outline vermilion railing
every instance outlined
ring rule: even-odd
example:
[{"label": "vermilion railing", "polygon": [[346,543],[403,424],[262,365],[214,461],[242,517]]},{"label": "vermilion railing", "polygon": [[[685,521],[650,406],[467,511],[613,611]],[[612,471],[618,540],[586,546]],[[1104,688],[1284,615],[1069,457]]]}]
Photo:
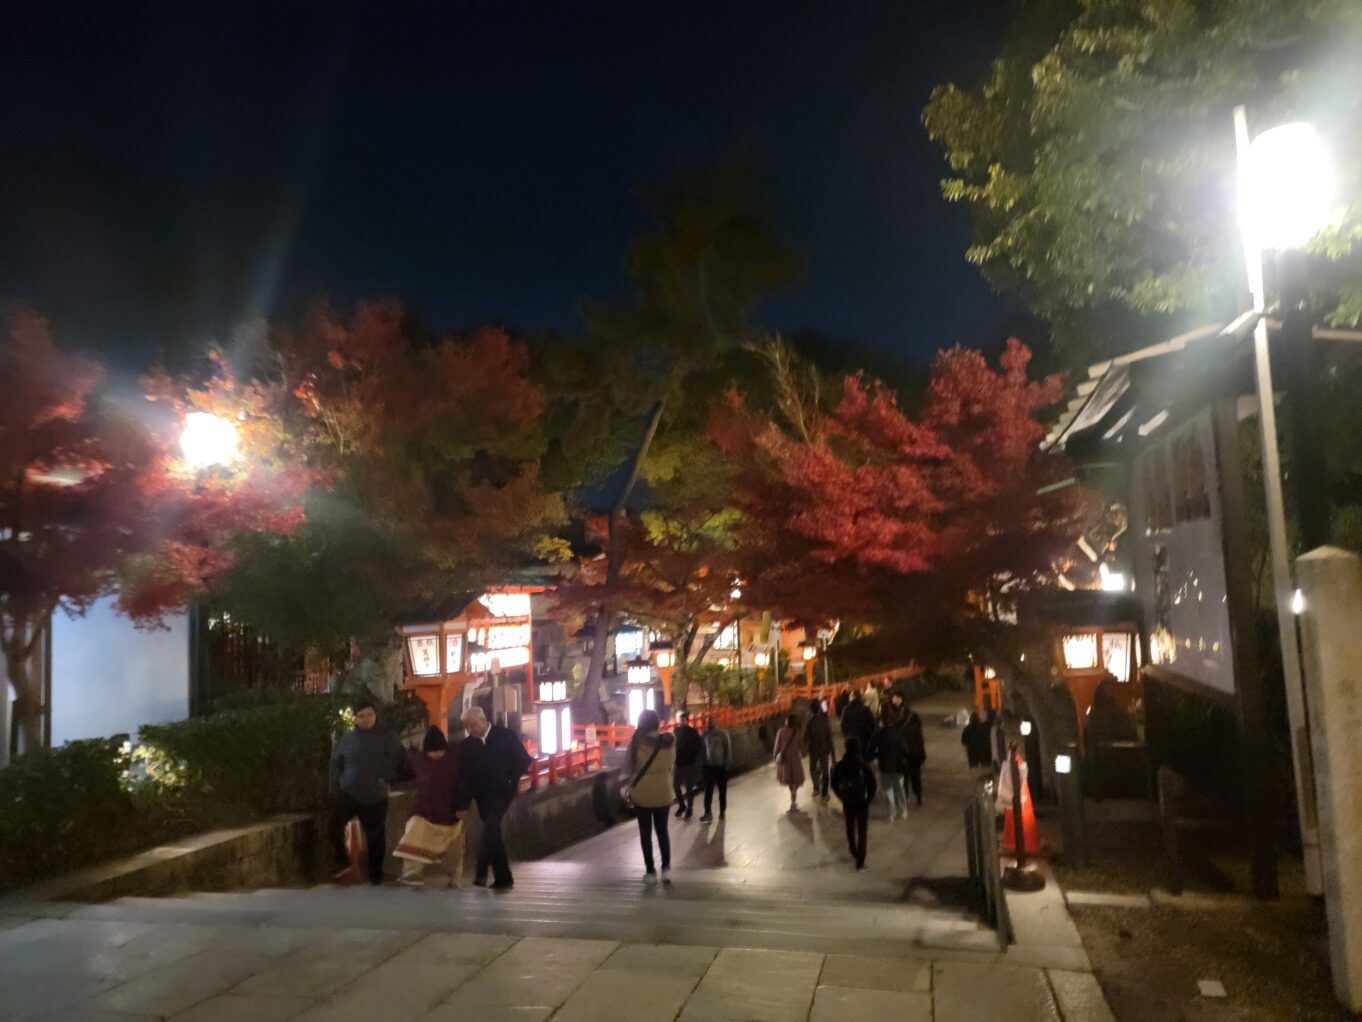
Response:
[{"label": "vermilion railing", "polygon": [[[772,700],[744,707],[714,707],[710,709],[694,711],[692,715],[704,720],[712,719],[724,728],[748,725],[790,712],[796,700],[816,698],[830,702],[842,693],[862,689],[873,681],[896,680],[917,676],[923,670],[915,664],[899,668],[825,685],[789,687]],[[594,731],[594,742],[599,745],[617,749],[628,744],[635,730],[629,725],[611,723],[602,725],[574,724],[574,739],[585,744]],[[660,730],[669,731],[674,729],[674,721],[664,721]]]}]

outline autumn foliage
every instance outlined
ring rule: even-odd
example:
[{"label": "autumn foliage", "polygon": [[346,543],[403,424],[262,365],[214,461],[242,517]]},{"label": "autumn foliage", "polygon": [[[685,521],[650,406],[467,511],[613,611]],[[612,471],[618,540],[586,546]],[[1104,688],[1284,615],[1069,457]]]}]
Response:
[{"label": "autumn foliage", "polygon": [[[27,747],[36,744],[42,707],[40,677],[32,655],[47,617],[60,607],[79,612],[99,597],[116,592],[122,610],[149,623],[207,588],[232,562],[223,544],[228,536],[243,530],[289,530],[301,520],[300,497],[310,478],[279,446],[283,438],[273,394],[256,385],[241,385],[219,361],[201,386],[190,388],[161,376],[149,381],[148,402],[118,400],[102,390],[103,371],[95,361],[60,351],[45,321],[33,313],[19,313],[9,319],[0,354],[0,623],[6,667],[17,694],[15,719]],[[198,474],[186,466],[177,445],[185,414],[193,410],[230,413],[241,437],[241,459]]]},{"label": "autumn foliage", "polygon": [[915,421],[900,409],[892,390],[860,375],[847,377],[835,407],[802,415],[800,431],[750,410],[738,393],[729,393],[709,424],[710,439],[739,463],[737,503],[743,514],[741,536],[750,598],[758,604],[809,622],[877,611],[910,597],[914,583],[921,587],[918,620],[926,624],[942,615],[957,615],[1047,574],[1055,558],[1071,543],[1086,508],[1073,491],[1038,492],[1064,474],[1062,461],[1039,450],[1041,410],[1059,400],[1063,383],[1056,377],[1028,380],[1029,350],[1010,340],[996,370],[977,352],[955,347],[938,355],[920,416]]}]

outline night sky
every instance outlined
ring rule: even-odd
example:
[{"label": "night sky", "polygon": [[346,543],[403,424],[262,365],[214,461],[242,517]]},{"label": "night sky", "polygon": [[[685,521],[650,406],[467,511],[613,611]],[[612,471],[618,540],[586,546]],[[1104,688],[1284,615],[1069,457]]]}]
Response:
[{"label": "night sky", "polygon": [[400,297],[431,322],[453,330],[492,320],[517,328],[576,329],[578,302],[627,296],[620,259],[629,239],[651,224],[637,187],[719,159],[749,162],[763,181],[771,222],[807,263],[806,278],[761,310],[762,324],[786,330],[813,329],[864,347],[872,358],[920,362],[944,344],[995,342],[1012,313],[965,261],[966,215],[940,199],[941,157],[919,124],[920,109],[939,80],[972,81],[984,70],[1002,26],[996,0],[909,0],[847,4],[630,2],[347,4],[317,2],[130,4],[0,3],[0,300],[33,303],[53,317],[66,340],[127,364],[188,352],[192,338],[224,334],[253,314],[284,315],[312,298]]}]

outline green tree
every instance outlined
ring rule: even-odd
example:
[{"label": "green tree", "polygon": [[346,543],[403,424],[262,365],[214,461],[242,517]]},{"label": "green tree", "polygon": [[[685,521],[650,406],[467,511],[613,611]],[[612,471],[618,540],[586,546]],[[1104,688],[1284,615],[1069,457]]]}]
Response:
[{"label": "green tree", "polygon": [[928,132],[945,150],[951,170],[943,193],[970,208],[975,239],[967,254],[998,288],[1017,293],[1053,326],[1055,339],[1075,361],[1126,349],[1172,319],[1225,317],[1245,289],[1234,194],[1233,106],[1247,104],[1256,129],[1295,119],[1312,119],[1334,143],[1348,204],[1338,225],[1315,239],[1317,297],[1336,323],[1356,324],[1362,313],[1362,228],[1356,63],[1362,44],[1362,7],[1353,0],[1225,0],[1212,4],[1186,0],[1035,0],[1017,3],[1015,21],[985,81],[974,88],[939,85],[922,116]]}]

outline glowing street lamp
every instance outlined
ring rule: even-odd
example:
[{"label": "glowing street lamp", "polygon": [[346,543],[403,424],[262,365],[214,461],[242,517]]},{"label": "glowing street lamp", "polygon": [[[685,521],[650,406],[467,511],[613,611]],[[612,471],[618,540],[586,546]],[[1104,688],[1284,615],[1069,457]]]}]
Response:
[{"label": "glowing street lamp", "polygon": [[185,461],[191,469],[196,471],[232,463],[239,457],[239,437],[236,426],[229,420],[211,413],[193,412],[186,416],[185,427],[181,435],[180,444]]},{"label": "glowing street lamp", "polygon": [[1307,123],[1289,123],[1263,132],[1251,142],[1241,173],[1239,208],[1246,237],[1260,249],[1296,249],[1310,241],[1331,219],[1337,194],[1335,177],[1326,147],[1313,126]]},{"label": "glowing street lamp", "polygon": [[813,689],[814,679],[814,665],[818,655],[818,649],[816,641],[806,638],[799,643],[801,657],[805,663],[806,671],[806,685],[809,689]]},{"label": "glowing street lamp", "polygon": [[676,663],[676,655],[673,643],[665,640],[655,640],[649,643],[649,651],[663,683],[663,703],[668,706],[672,706],[671,679]]}]

